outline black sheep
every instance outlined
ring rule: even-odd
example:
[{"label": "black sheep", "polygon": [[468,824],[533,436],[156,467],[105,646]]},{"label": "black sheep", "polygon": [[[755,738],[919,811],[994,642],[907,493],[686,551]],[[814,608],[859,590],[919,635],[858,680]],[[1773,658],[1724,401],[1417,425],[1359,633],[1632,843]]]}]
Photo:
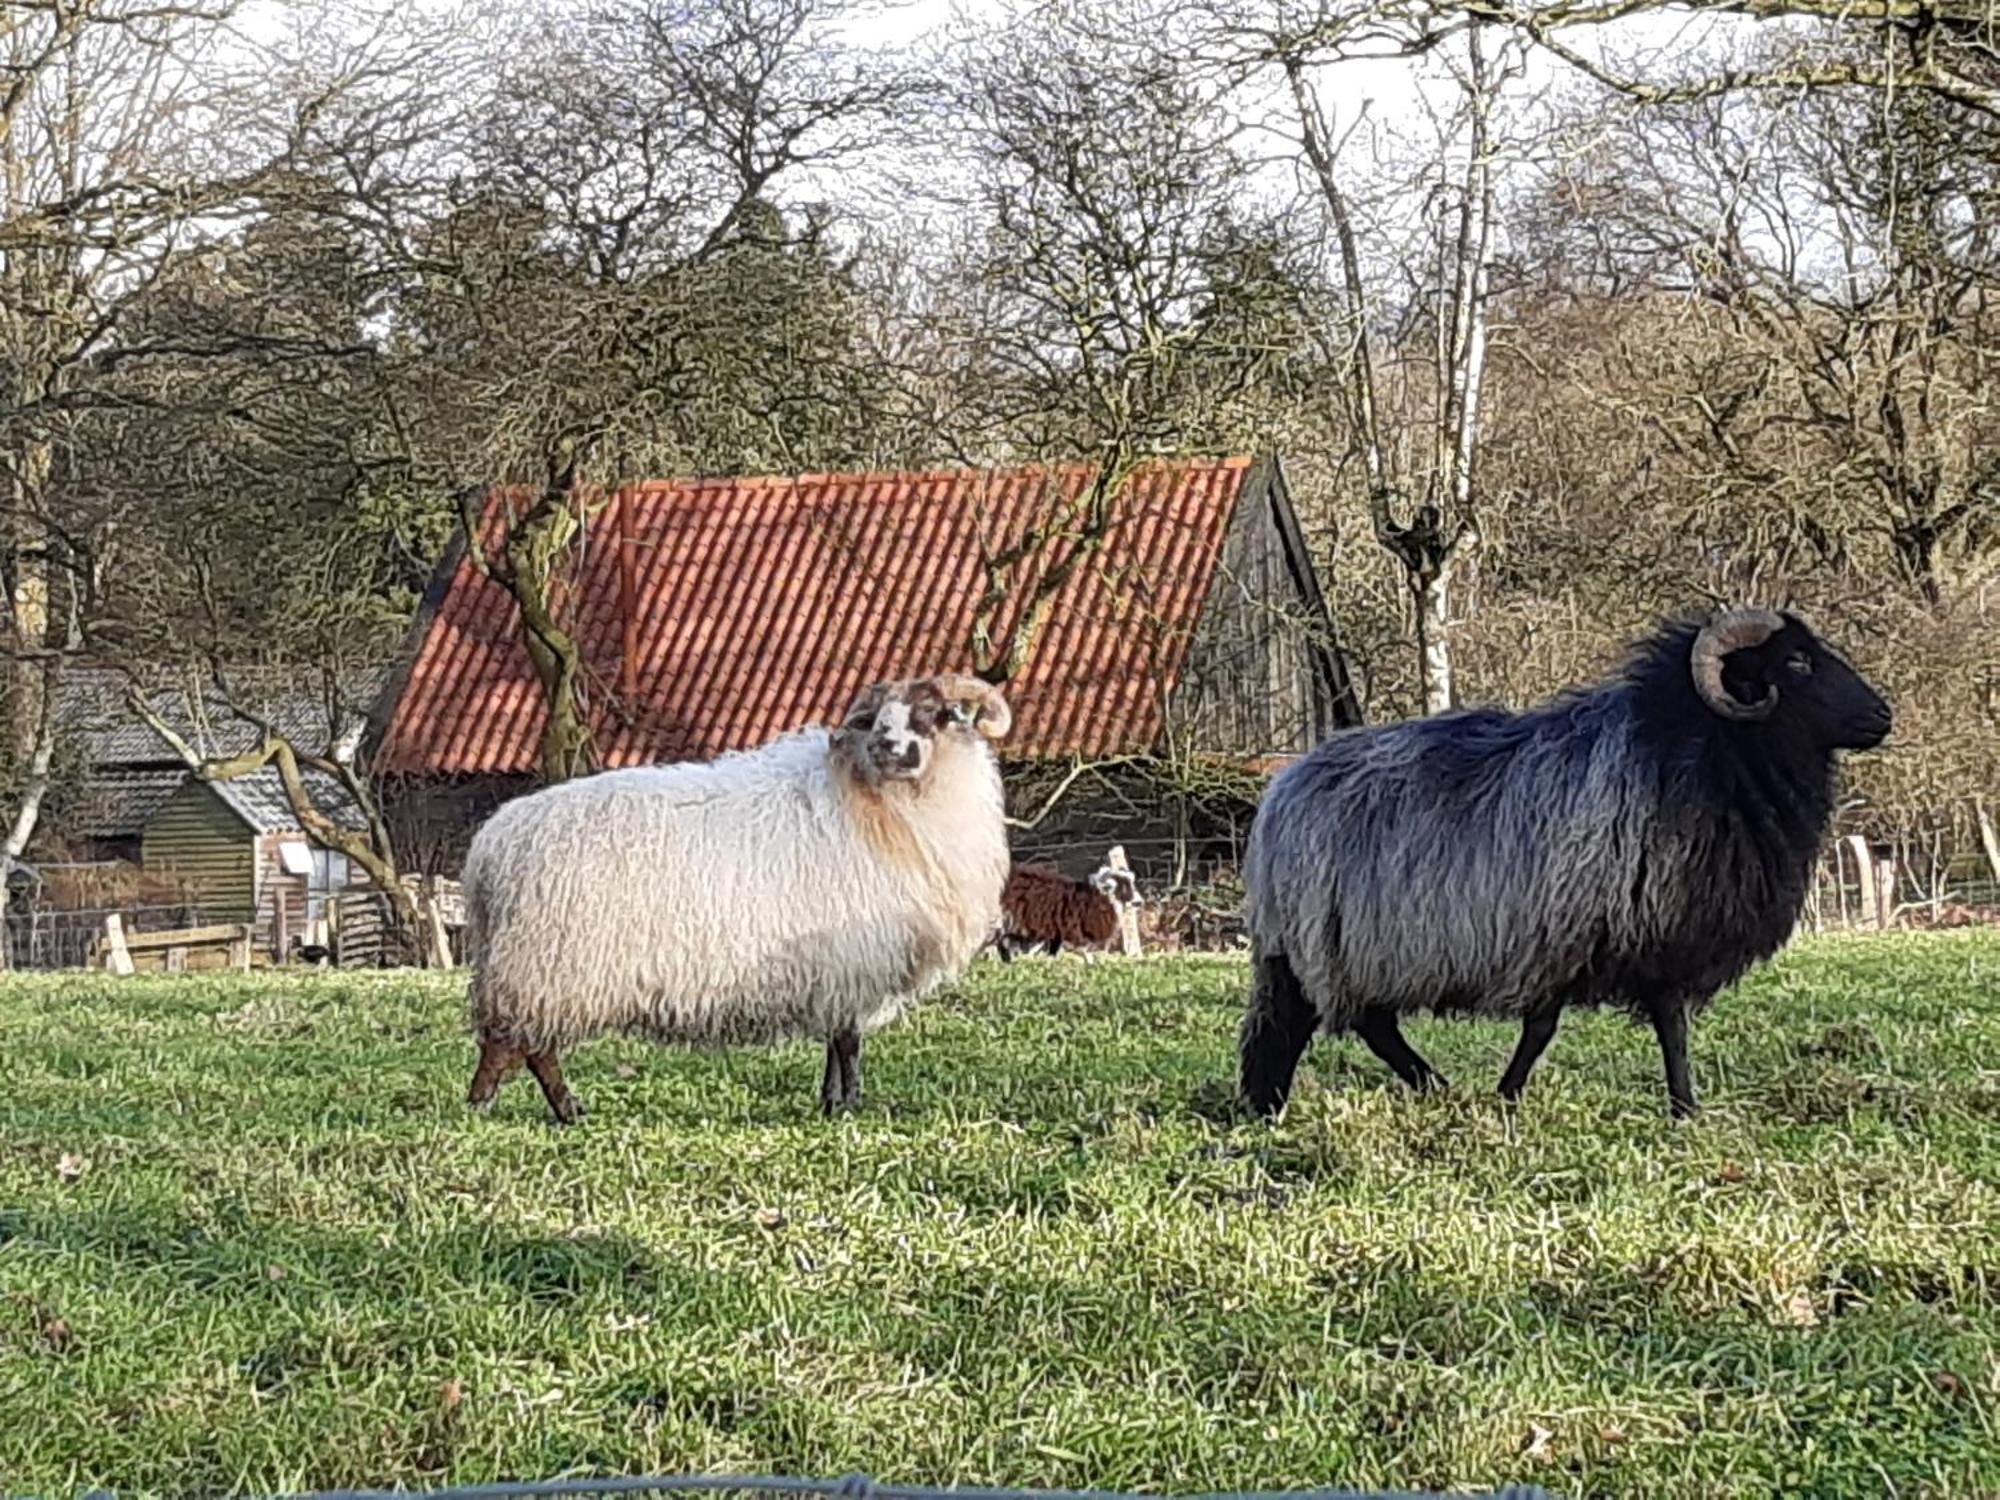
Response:
[{"label": "black sheep", "polygon": [[1422,1011],[1519,1019],[1523,1032],[1499,1091],[1517,1099],[1566,1006],[1617,1003],[1656,1030],[1674,1114],[1696,1111],[1685,1046],[1688,1020],[1720,990],[1780,947],[1794,928],[1834,806],[1834,754],[1879,745],[1892,723],[1881,696],[1794,615],[1744,609],[1660,628],[1615,681],[1564,695],[1531,712],[1463,711],[1337,734],[1274,778],[1253,825],[1246,862],[1247,915],[1256,972],[1240,1039],[1241,1086],[1248,1105],[1266,1115],[1282,1110],[1299,1060],[1317,1028],[1354,1033],[1412,1087],[1444,1082],[1400,1034],[1398,1017]]},{"label": "black sheep", "polygon": [[993,943],[1001,959],[1010,962],[1014,952],[1039,948],[1054,957],[1065,943],[1078,948],[1100,947],[1117,934],[1120,907],[1139,905],[1140,897],[1131,873],[1104,865],[1087,882],[1072,879],[1045,865],[1017,865],[1012,869],[1002,893],[1002,926]]}]

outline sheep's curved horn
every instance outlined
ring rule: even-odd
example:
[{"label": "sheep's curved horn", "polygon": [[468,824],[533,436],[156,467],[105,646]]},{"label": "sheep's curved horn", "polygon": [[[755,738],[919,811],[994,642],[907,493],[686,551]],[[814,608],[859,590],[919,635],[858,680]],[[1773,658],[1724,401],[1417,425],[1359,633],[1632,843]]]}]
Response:
[{"label": "sheep's curved horn", "polygon": [[1784,621],[1777,613],[1760,609],[1737,609],[1716,616],[1698,633],[1691,652],[1690,670],[1697,693],[1708,708],[1722,717],[1737,721],[1758,721],[1768,718],[1778,703],[1777,687],[1769,687],[1764,697],[1756,703],[1743,703],[1730,694],[1722,681],[1723,660],[1732,652],[1761,644],[1783,627]]},{"label": "sheep's curved horn", "polygon": [[1012,710],[998,687],[970,674],[948,674],[937,679],[939,688],[950,702],[974,705],[973,726],[988,740],[1000,740],[1011,730]]}]

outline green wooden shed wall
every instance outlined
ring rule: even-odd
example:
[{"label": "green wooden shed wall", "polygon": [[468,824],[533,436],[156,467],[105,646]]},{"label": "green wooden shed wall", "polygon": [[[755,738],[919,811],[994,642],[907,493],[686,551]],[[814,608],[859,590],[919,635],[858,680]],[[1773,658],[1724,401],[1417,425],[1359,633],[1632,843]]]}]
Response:
[{"label": "green wooden shed wall", "polygon": [[248,921],[253,918],[256,902],[257,837],[251,828],[204,783],[190,779],[172,794],[144,826],[141,837],[141,861],[147,869],[173,874],[200,892],[205,920],[212,922]]}]

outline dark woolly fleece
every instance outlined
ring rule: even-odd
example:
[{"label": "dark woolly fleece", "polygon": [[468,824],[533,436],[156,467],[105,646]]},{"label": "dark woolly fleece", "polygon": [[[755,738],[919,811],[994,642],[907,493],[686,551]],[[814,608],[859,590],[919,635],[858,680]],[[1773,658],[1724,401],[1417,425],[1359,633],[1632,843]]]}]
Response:
[{"label": "dark woolly fleece", "polygon": [[[1783,639],[1803,641],[1821,662],[1827,703],[1784,701],[1766,722],[1733,722],[1710,711],[1694,691],[1688,658],[1700,621],[1669,624],[1640,646],[1619,678],[1518,715],[1494,710],[1463,711],[1336,735],[1274,779],[1253,826],[1246,864],[1248,926],[1259,958],[1287,963],[1327,1030],[1346,1031],[1365,1010],[1466,1012],[1508,1018],[1559,1005],[1617,1003],[1649,1019],[1663,1002],[1698,1008],[1789,936],[1834,805],[1833,719],[1887,721],[1886,705],[1795,619]],[[1258,1006],[1271,1004],[1268,972],[1245,1028],[1254,1032]]]}]

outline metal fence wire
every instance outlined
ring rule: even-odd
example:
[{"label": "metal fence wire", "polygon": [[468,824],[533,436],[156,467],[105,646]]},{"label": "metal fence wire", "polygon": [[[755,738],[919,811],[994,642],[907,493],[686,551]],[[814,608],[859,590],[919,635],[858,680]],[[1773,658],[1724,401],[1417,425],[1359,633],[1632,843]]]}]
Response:
[{"label": "metal fence wire", "polygon": [[[1556,1500],[1538,1486],[1510,1486],[1497,1490],[1438,1492],[1335,1489],[1167,1494],[1150,1492],[1051,1490],[963,1487],[943,1488],[878,1482],[866,1474],[855,1473],[833,1480],[767,1476],[653,1476],[493,1483],[425,1491],[352,1489],[309,1492],[263,1500],[512,1500],[516,1497],[633,1496],[698,1493],[738,1500],[759,1500],[779,1496],[819,1496],[834,1500]],[[87,1491],[80,1500],[117,1500],[113,1491]]]}]

